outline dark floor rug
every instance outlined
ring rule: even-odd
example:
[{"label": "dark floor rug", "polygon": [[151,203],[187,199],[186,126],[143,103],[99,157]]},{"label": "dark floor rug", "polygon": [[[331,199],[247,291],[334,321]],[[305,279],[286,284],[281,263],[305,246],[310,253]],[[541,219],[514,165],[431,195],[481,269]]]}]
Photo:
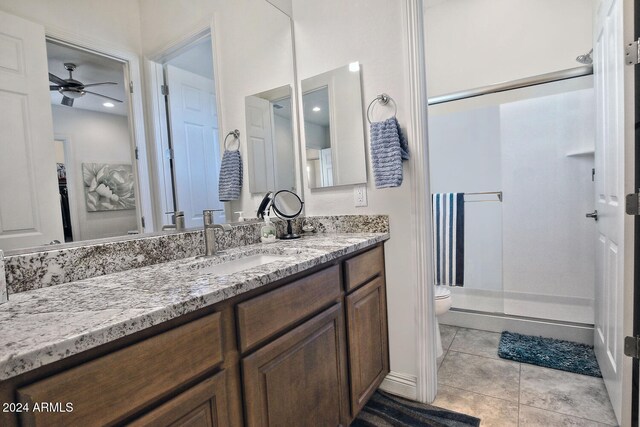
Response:
[{"label": "dark floor rug", "polygon": [[471,416],[400,398],[377,390],[351,425],[351,427],[461,427],[472,426],[476,427],[480,425],[480,419]]},{"label": "dark floor rug", "polygon": [[602,377],[592,346],[568,341],[525,335],[504,331],[501,336],[498,352],[499,357],[525,363],[596,377]]}]

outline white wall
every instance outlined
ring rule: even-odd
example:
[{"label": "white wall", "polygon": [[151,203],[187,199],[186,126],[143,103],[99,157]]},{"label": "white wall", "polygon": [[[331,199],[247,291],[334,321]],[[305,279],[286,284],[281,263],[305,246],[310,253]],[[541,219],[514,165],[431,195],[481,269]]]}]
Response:
[{"label": "white wall", "polygon": [[102,45],[137,53],[140,49],[140,20],[138,2],[129,0],[112,0],[108,1],[98,0],[2,0],[0,8],[4,11],[43,25],[47,32],[53,30],[65,33],[89,42],[98,41]]},{"label": "white wall", "polygon": [[315,123],[309,122],[304,122],[304,139],[306,148],[311,148],[319,150],[326,148],[331,148],[331,144],[329,131],[329,127],[319,125]]},{"label": "white wall", "polygon": [[441,2],[435,2],[433,6],[425,9],[425,27],[427,67],[427,88],[429,97],[580,66],[575,60],[577,56],[588,52],[592,46],[592,0],[448,0]]},{"label": "white wall", "polygon": [[[365,104],[382,92],[389,93],[398,103],[398,117],[403,128],[410,126],[409,107],[407,43],[404,16],[404,2],[381,0],[354,0],[346,2],[341,0],[293,0],[298,76],[301,80],[360,60],[362,66],[363,96]],[[390,342],[391,370],[409,375],[416,375],[415,316],[415,304],[416,268],[411,249],[414,235],[411,225],[411,171],[405,162],[404,182],[400,188],[376,190],[373,183],[373,175],[368,161],[368,208],[354,208],[352,186],[313,190],[308,189],[305,172],[304,195],[306,215],[367,214],[389,214],[391,224],[391,240],[385,244]],[[408,138],[410,147],[421,142],[412,140],[410,134]],[[368,130],[365,135],[368,148]]]},{"label": "white wall", "polygon": [[99,163],[132,164],[131,153],[131,142],[127,117],[61,106],[52,105],[54,132],[57,138],[65,139],[69,147],[69,156],[66,160],[68,186],[71,192],[70,208],[78,220],[79,226],[73,229],[74,240],[83,240],[125,235],[131,230],[137,230],[136,210],[125,210],[105,212],[87,212],[85,201],[81,163]]},{"label": "white wall", "polygon": [[236,128],[241,131],[241,151],[244,163],[244,186],[240,201],[229,203],[228,212],[243,211],[249,218],[261,202],[262,195],[251,195],[248,186],[248,163],[246,139],[245,97],[293,83],[293,67],[292,44],[289,18],[265,0],[236,0],[232,1],[214,0],[140,0],[142,51],[145,56],[155,55],[172,43],[182,39],[196,29],[213,24],[214,29],[213,40],[218,77],[218,94],[222,108],[219,114],[222,139],[226,133]]}]

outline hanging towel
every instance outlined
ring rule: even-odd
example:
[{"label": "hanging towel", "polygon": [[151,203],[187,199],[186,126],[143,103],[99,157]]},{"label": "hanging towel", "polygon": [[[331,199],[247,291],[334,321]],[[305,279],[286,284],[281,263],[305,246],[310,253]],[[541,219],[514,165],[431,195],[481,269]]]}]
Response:
[{"label": "hanging towel", "polygon": [[243,180],[243,172],[242,159],[239,150],[225,150],[223,156],[221,163],[219,179],[219,200],[222,202],[230,201],[239,199]]},{"label": "hanging towel", "polygon": [[433,193],[432,198],[432,218],[433,228],[435,285],[463,286],[464,280],[464,193]]},{"label": "hanging towel", "polygon": [[403,178],[402,160],[409,160],[409,155],[408,144],[402,132],[399,124],[396,118],[393,117],[381,122],[373,122],[370,127],[371,149],[372,162],[376,188],[398,187],[402,184]]}]

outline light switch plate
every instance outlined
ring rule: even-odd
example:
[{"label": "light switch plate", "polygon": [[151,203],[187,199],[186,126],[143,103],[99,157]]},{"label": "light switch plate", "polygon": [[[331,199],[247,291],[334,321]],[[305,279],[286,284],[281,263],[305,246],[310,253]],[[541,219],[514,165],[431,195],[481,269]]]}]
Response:
[{"label": "light switch plate", "polygon": [[364,207],[368,206],[367,197],[367,189],[366,185],[356,185],[358,186],[354,186],[354,203],[355,207]]}]

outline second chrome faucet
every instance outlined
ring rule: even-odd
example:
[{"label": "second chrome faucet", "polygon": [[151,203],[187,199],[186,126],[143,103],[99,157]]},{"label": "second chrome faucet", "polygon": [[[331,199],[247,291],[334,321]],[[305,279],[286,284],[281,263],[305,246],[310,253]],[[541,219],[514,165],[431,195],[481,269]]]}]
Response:
[{"label": "second chrome faucet", "polygon": [[215,230],[218,229],[224,232],[230,232],[233,228],[228,224],[215,224],[214,219],[214,212],[218,212],[223,210],[203,210],[204,233],[205,247],[204,257],[209,257],[215,255],[218,250]]}]

